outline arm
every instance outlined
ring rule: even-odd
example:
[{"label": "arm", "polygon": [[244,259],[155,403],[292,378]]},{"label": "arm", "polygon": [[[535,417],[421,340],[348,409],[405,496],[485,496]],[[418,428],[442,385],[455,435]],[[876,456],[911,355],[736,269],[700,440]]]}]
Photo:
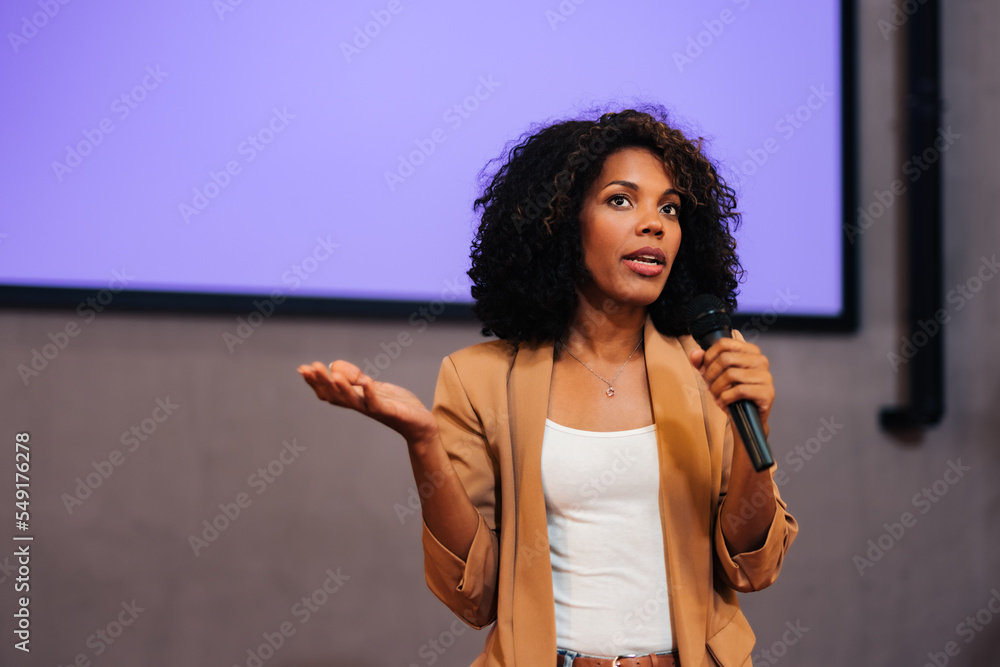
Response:
[{"label": "arm", "polygon": [[[775,581],[780,571],[784,557],[798,531],[796,520],[789,514],[773,480],[774,467],[761,473],[754,471],[744,447],[731,424],[727,423],[723,456],[724,464],[720,496],[714,529],[716,572],[729,587],[741,592],[749,592],[765,588]],[[766,477],[766,486],[747,495],[747,491],[734,488],[737,461],[742,454],[748,469],[754,474]],[[752,540],[747,546],[735,545],[729,535],[750,535]],[[761,517],[769,517],[765,525]]]},{"label": "arm", "polygon": [[492,453],[480,412],[472,405],[452,358],[448,357],[442,362],[434,398],[433,415],[437,425],[441,447],[447,454],[451,469],[459,480],[475,515],[474,530],[467,549],[460,553],[447,546],[441,533],[428,520],[425,512],[423,539],[425,559],[425,574],[429,588],[455,613],[473,627],[481,628],[496,619],[497,577],[499,566],[499,465]]},{"label": "arm", "polygon": [[[454,564],[470,560],[470,556],[484,558],[483,534],[488,533],[481,515],[473,504],[444,444],[454,429],[445,420],[443,428],[439,428],[439,420],[411,392],[392,384],[376,381],[362,373],[358,367],[345,361],[335,361],[329,369],[319,362],[302,366],[298,370],[319,398],[335,405],[352,409],[385,424],[402,435],[406,443],[417,488],[426,488],[426,481],[432,481],[433,492],[421,496],[427,578],[432,591],[470,624],[475,624],[496,611],[479,609],[480,604],[470,602],[470,587],[464,577],[454,578]],[[487,624],[490,619],[479,623],[477,627]],[[446,591],[450,588],[457,596]]]},{"label": "arm", "polygon": [[[715,532],[716,550],[721,573],[732,587],[743,592],[763,588],[773,583],[779,572],[784,555],[797,533],[797,524],[785,508],[773,479],[774,468],[760,472],[755,471],[738,433],[730,421],[726,427],[720,500]],[[768,419],[774,398],[774,389],[766,358],[755,345],[745,342],[739,332],[734,331],[734,338],[720,340],[707,351],[695,350],[690,354],[693,365],[700,370],[717,404],[728,413],[728,405],[744,398],[757,404],[765,434],[769,432]]]}]

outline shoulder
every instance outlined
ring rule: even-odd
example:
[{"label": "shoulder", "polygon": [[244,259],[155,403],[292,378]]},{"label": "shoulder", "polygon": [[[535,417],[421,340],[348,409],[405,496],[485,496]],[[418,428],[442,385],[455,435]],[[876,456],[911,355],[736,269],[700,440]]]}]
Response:
[{"label": "shoulder", "polygon": [[493,370],[509,369],[517,353],[517,348],[504,340],[495,339],[466,347],[449,354],[445,359],[444,363],[451,362],[459,371],[486,372]]},{"label": "shoulder", "polygon": [[461,349],[450,354],[442,360],[435,395],[435,405],[471,404],[481,411],[487,406],[500,406],[506,401],[508,377],[517,353],[517,348],[503,340],[491,340]]},{"label": "shoulder", "polygon": [[495,339],[466,347],[451,353],[442,360],[439,376],[439,388],[444,384],[453,388],[461,387],[464,393],[479,393],[489,387],[494,389],[505,385],[516,356],[518,348],[503,340]]}]

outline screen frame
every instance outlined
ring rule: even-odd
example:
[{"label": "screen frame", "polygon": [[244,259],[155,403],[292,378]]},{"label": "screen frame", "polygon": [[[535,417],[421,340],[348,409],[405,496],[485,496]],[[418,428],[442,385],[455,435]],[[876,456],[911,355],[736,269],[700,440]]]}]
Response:
[{"label": "screen frame", "polygon": [[[279,292],[268,294],[244,294],[138,290],[0,285],[0,309],[86,309],[89,300],[97,299],[103,308],[114,311],[196,314],[201,313],[246,315],[259,311],[264,316],[296,316],[332,318],[406,319],[429,310],[435,320],[454,321],[477,321],[471,304],[437,301],[383,300],[285,296]],[[850,233],[855,224],[854,213],[858,206],[857,183],[857,71],[856,12],[852,0],[840,0],[841,124],[842,185],[841,266],[842,311],[834,316],[813,316],[785,314],[777,312],[738,312],[733,315],[733,325],[748,333],[782,332],[855,333],[859,325],[858,318],[858,235]]]}]

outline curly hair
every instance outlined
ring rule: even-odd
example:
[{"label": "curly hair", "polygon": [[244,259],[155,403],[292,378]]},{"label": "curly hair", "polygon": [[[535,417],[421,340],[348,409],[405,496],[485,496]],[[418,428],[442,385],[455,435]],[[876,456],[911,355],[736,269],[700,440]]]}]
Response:
[{"label": "curly hair", "polygon": [[503,156],[488,163],[480,177],[488,183],[473,208],[483,214],[472,245],[470,275],[475,309],[485,336],[494,335],[513,344],[561,339],[570,325],[577,305],[577,287],[593,280],[584,264],[579,217],[586,192],[599,175],[607,156],[627,148],[642,147],[661,157],[680,196],[681,243],[664,289],[649,309],[654,326],[664,335],[677,336],[689,333],[684,311],[696,295],[710,293],[725,301],[731,312],[735,311],[738,284],[743,275],[732,234],[741,222],[734,190],[726,184],[711,161],[701,151],[701,138],[695,144],[667,123],[667,113],[660,107],[647,107],[640,111],[631,109],[602,115],[597,121],[572,120],[556,123],[526,135],[506,153],[506,159],[490,177],[489,171]]}]

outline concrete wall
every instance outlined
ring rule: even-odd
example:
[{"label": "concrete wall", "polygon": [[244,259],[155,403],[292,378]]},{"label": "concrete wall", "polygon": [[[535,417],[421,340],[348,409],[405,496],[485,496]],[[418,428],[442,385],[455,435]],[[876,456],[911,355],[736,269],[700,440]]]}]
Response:
[{"label": "concrete wall", "polygon": [[[343,358],[364,362],[406,330],[415,340],[382,376],[412,389],[429,403],[441,357],[481,338],[475,325],[435,323],[421,333],[405,321],[270,319],[231,354],[221,336],[235,329],[234,317],[103,313],[87,324],[71,311],[0,311],[0,390],[4,445],[0,498],[12,498],[13,434],[30,430],[32,453],[32,651],[29,657],[13,650],[10,629],[14,605],[13,542],[0,547],[1,664],[22,665],[102,665],[249,665],[267,633],[295,630],[263,664],[290,667],[468,664],[485,635],[463,629],[424,587],[417,515],[408,511],[414,488],[401,439],[376,424],[318,402],[294,371],[305,360]],[[758,635],[758,664],[918,666],[950,648],[949,665],[994,665],[1000,652],[1000,617],[986,606],[1000,588],[1000,357],[995,350],[1000,318],[1000,280],[986,280],[972,298],[954,304],[946,329],[947,417],[917,443],[903,443],[878,430],[877,409],[903,400],[901,379],[886,358],[901,343],[900,227],[904,206],[897,203],[861,236],[862,327],[856,336],[764,335],[760,341],[771,360],[779,394],[770,438],[788,478],[782,489],[802,528],[778,584],[742,600]],[[995,67],[1000,60],[1000,4],[970,0],[944,8],[945,124],[960,136],[945,154],[945,288],[981,285],[974,279],[999,249],[995,154],[1000,145],[1000,82]],[[893,4],[885,0],[859,2],[861,194],[865,207],[900,177],[907,157],[898,151],[900,33],[879,31]],[[26,387],[15,369],[72,321],[82,330]],[[100,467],[110,474],[84,499],[68,507],[64,499]],[[837,433],[807,458],[793,454],[832,422]],[[226,528],[195,551],[189,537],[203,533],[206,519]],[[869,540],[892,546],[860,571],[855,556],[868,558]],[[908,511],[913,518],[899,539],[883,534]],[[243,500],[238,518],[219,519],[220,507]],[[145,441],[121,437],[135,425]]]}]

